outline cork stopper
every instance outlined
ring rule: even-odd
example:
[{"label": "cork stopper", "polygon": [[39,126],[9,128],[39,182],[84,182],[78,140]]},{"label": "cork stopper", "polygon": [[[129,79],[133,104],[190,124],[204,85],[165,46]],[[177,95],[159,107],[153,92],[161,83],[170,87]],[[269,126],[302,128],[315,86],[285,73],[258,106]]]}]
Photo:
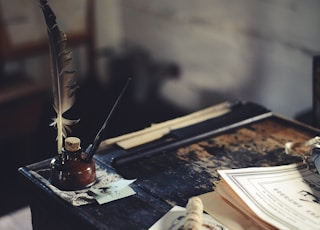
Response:
[{"label": "cork stopper", "polygon": [[80,148],[80,139],[76,137],[67,137],[65,140],[65,149],[70,152],[74,152],[79,150]]}]

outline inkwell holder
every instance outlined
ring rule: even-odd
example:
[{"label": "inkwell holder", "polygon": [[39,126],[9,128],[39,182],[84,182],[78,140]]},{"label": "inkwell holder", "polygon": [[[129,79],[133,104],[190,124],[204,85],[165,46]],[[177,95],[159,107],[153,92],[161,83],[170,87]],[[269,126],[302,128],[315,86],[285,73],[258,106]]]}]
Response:
[{"label": "inkwell holder", "polygon": [[69,137],[65,139],[65,145],[63,149],[61,154],[59,154],[51,160],[50,167],[50,182],[55,186],[61,190],[69,191],[72,190],[78,190],[86,188],[94,184],[96,180],[96,172],[95,163],[93,159],[87,159],[87,154],[83,152],[80,146],[80,139],[76,137]]},{"label": "inkwell holder", "polygon": [[76,137],[69,137],[65,139],[64,148],[63,145],[63,140],[67,135],[66,130],[70,129],[70,125],[76,124],[79,120],[72,120],[68,119],[63,116],[74,104],[75,96],[75,91],[78,87],[74,77],[74,72],[66,69],[71,60],[71,52],[66,49],[66,34],[61,31],[58,26],[56,21],[56,17],[54,13],[46,0],[40,0],[40,4],[46,21],[48,34],[52,65],[52,76],[54,103],[54,108],[57,115],[51,125],[57,127],[57,135],[58,155],[52,159],[50,166],[50,183],[62,190],[78,190],[86,188],[94,184],[96,180],[96,170],[93,156],[96,152],[100,144],[103,132],[115,108],[128,85],[130,78],[117,99],[110,112],[96,136],[93,142],[87,147],[85,151],[81,151],[80,139]]}]

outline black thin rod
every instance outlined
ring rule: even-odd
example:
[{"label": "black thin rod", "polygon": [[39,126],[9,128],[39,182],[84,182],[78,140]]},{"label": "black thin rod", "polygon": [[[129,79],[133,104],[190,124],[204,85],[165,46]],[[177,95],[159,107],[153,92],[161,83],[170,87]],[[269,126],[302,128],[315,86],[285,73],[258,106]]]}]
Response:
[{"label": "black thin rod", "polygon": [[194,142],[199,141],[214,135],[219,134],[230,129],[237,128],[243,125],[251,123],[255,121],[263,119],[271,116],[272,114],[271,112],[267,112],[259,115],[242,120],[233,124],[229,125],[216,129],[205,132],[195,136],[188,137],[184,139],[176,141],[176,140],[169,141],[164,143],[160,143],[159,146],[155,147],[153,146],[149,148],[144,150],[145,151],[140,150],[137,152],[130,152],[117,157],[112,160],[112,167],[117,168],[135,161],[142,160],[167,151],[181,147]]},{"label": "black thin rod", "polygon": [[125,85],[122,90],[120,94],[114,104],[112,108],[102,126],[95,137],[93,144],[90,144],[88,148],[87,148],[85,152],[87,153],[86,161],[90,161],[97,150],[100,144],[101,140],[101,134],[104,130],[110,119],[110,118],[119,102],[124,93],[128,86],[130,81],[131,81],[131,78],[128,78]]}]

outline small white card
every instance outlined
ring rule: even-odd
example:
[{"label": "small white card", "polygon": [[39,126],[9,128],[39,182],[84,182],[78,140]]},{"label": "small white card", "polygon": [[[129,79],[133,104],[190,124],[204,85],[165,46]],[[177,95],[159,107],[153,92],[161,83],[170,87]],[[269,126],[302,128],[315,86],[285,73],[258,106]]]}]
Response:
[{"label": "small white card", "polygon": [[98,195],[95,197],[96,201],[100,204],[108,203],[109,202],[123,198],[136,194],[134,190],[133,189],[129,187],[126,187],[120,190],[114,191],[113,191],[107,194],[102,195]]},{"label": "small white card", "polygon": [[110,183],[105,187],[100,187],[98,188],[94,187],[90,189],[91,192],[95,194],[95,198],[98,203],[101,204],[107,203],[116,200],[130,196],[136,194],[134,190],[128,186],[133,183],[137,179],[131,180],[120,179],[120,180]]}]

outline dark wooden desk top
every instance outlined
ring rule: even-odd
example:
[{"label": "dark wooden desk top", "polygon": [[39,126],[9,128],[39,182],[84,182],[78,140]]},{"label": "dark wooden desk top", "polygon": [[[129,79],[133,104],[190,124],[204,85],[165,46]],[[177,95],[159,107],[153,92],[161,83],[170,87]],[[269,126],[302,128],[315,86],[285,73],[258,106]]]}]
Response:
[{"label": "dark wooden desk top", "polygon": [[30,170],[36,170],[49,166],[49,160],[20,168],[19,170],[30,192],[30,203],[33,215],[34,229],[40,229],[44,226],[53,228],[60,227],[64,229],[76,227],[80,229],[147,229],[160,218],[174,205],[185,206],[190,197],[214,190],[213,182],[219,179],[216,169],[235,168],[257,166],[270,166],[300,162],[301,158],[289,156],[284,153],[284,144],[288,141],[303,141],[320,134],[318,130],[273,114],[263,107],[252,103],[240,103],[233,108],[232,112],[217,118],[175,131],[174,135],[178,137],[174,144],[170,143],[168,148],[160,141],[149,146],[139,147],[133,152],[139,153],[151,148],[158,148],[158,152],[152,156],[130,162],[114,167],[112,163],[115,158],[128,154],[116,146],[99,152],[94,158],[97,164],[111,172],[115,172],[128,179],[136,178],[137,180],[131,187],[137,192],[133,196],[102,205],[94,204],[78,207],[74,207],[61,199],[43,184],[30,174]]}]

